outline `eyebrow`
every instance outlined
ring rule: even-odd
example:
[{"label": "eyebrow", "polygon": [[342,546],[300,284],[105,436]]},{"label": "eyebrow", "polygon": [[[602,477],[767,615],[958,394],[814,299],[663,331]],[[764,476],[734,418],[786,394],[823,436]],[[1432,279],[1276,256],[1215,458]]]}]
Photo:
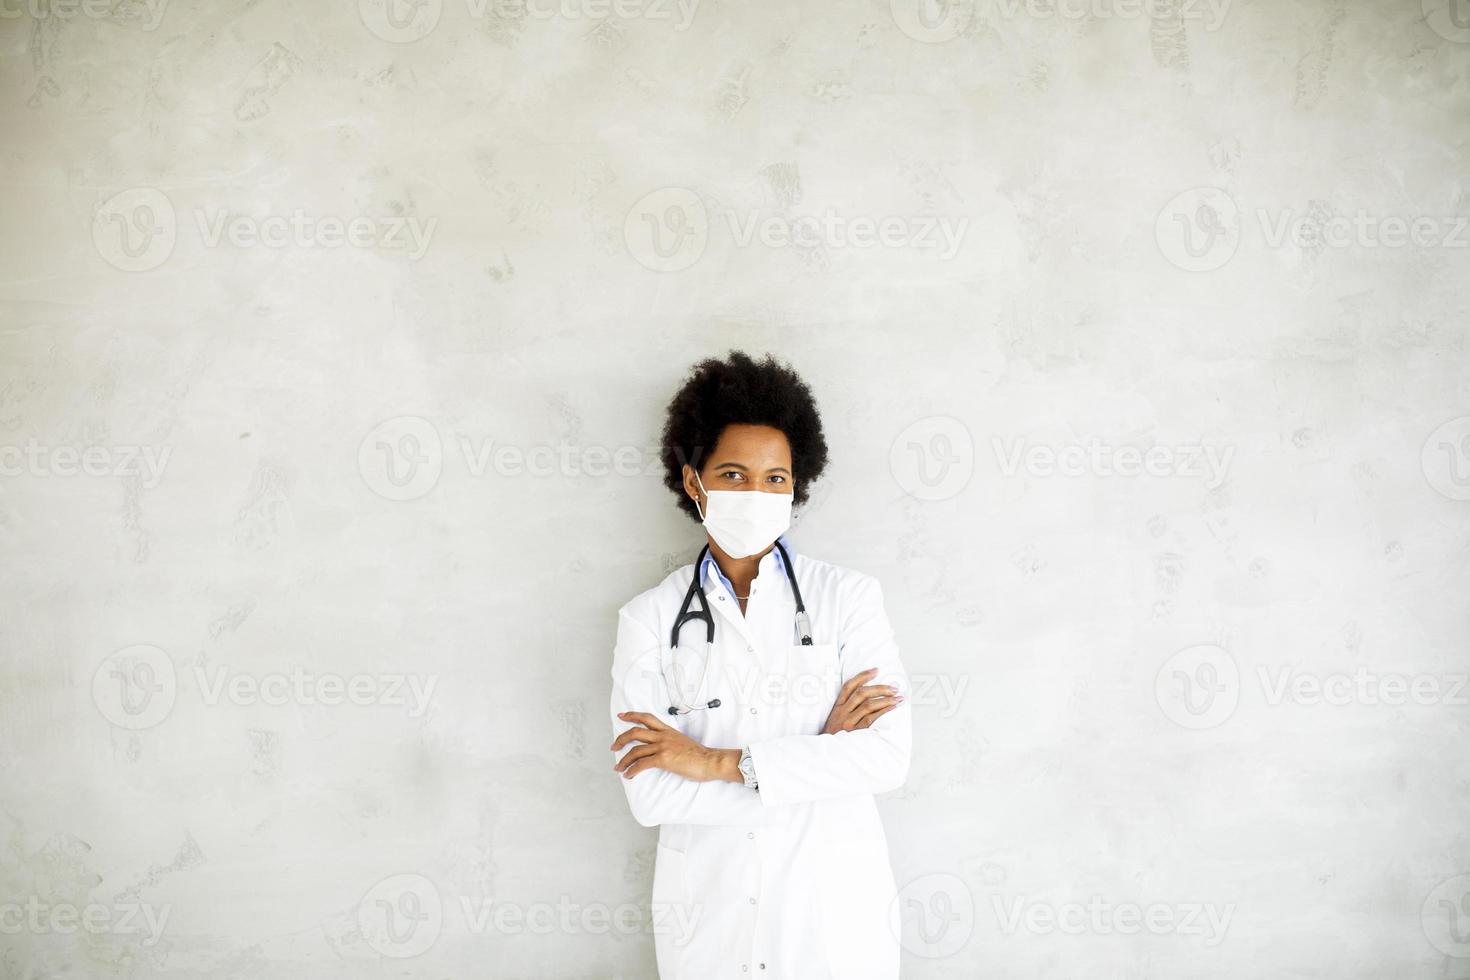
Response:
[{"label": "eyebrow", "polygon": [[[736,468],[742,470],[748,470],[742,463],[731,461],[719,463],[714,464],[712,468],[719,469],[730,467]],[[768,470],[766,472],[777,473],[784,473],[790,476],[790,471],[785,467],[776,467]]]}]

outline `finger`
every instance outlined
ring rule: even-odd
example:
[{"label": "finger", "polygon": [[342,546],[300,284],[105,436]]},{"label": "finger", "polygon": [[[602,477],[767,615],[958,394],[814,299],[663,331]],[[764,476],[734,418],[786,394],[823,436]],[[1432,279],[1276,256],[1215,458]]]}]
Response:
[{"label": "finger", "polygon": [[652,756],[638,760],[635,764],[623,772],[623,778],[631,779],[640,773],[647,770],[660,768],[657,756]]},{"label": "finger", "polygon": [[665,730],[671,730],[669,726],[655,715],[645,712],[623,712],[618,715],[620,719],[638,723],[648,728],[656,731]]},{"label": "finger", "polygon": [[833,708],[829,714],[827,721],[823,729],[824,733],[833,733],[851,730],[854,719],[853,711],[839,705]]},{"label": "finger", "polygon": [[845,703],[837,708],[838,713],[850,721],[856,721],[877,702],[885,699],[898,697],[896,689],[882,685],[868,685],[857,689]]},{"label": "finger", "polygon": [[627,730],[617,736],[609,748],[613,751],[617,751],[625,747],[632,741],[652,741],[655,734],[647,729],[634,727]]},{"label": "finger", "polygon": [[893,702],[885,705],[864,715],[857,723],[856,727],[864,729],[868,728],[880,717],[890,711],[898,707],[898,702]]},{"label": "finger", "polygon": [[853,676],[844,683],[839,692],[836,703],[840,705],[845,703],[862,684],[865,680],[876,674],[877,668],[871,668]]},{"label": "finger", "polygon": [[868,685],[857,689],[850,702],[856,705],[872,699],[897,696],[897,689],[893,687],[884,685]]},{"label": "finger", "polygon": [[875,698],[860,702],[856,702],[845,711],[840,720],[842,729],[850,731],[866,726],[862,725],[863,719],[878,712],[885,699]]},{"label": "finger", "polygon": [[861,679],[860,677],[854,677],[843,683],[838,692],[834,700],[834,706],[840,706],[844,704],[853,693]]},{"label": "finger", "polygon": [[643,728],[630,728],[617,737],[610,747],[612,751],[618,751],[632,741],[651,742],[658,740],[660,734]]},{"label": "finger", "polygon": [[656,754],[658,750],[657,746],[643,745],[639,744],[625,754],[614,765],[615,770],[621,772],[625,770],[631,765],[641,759]]},{"label": "finger", "polygon": [[874,699],[865,703],[862,708],[854,713],[854,723],[860,723],[871,716],[875,717],[883,711],[890,710],[900,702],[896,699]]}]

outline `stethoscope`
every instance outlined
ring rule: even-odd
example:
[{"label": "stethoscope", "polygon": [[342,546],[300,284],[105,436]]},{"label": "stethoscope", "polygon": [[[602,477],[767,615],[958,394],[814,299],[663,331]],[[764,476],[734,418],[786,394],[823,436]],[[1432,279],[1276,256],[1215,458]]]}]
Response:
[{"label": "stethoscope", "polygon": [[[694,574],[672,629],[670,660],[675,661],[681,628],[691,620],[699,620],[705,623],[707,649],[714,641],[715,624],[701,580],[704,559],[710,548],[707,543],[701,550],[694,565]],[[794,596],[796,607],[795,623],[801,646],[813,646],[809,620],[789,556],[779,540],[774,543],[781,555],[784,568]],[[716,698],[702,704],[668,707],[669,715],[679,715],[702,709],[720,707],[721,700]],[[705,659],[696,693],[703,689],[709,661],[708,654]],[[697,612],[691,608],[696,595],[702,608]],[[682,697],[682,687],[676,684],[671,690],[677,690]]]}]

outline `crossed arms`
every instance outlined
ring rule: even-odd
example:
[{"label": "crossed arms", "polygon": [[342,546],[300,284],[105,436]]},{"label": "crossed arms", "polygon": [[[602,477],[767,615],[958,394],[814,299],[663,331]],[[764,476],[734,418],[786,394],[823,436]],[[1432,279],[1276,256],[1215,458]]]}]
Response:
[{"label": "crossed arms", "polygon": [[876,577],[859,576],[845,602],[839,653],[844,682],[819,735],[789,735],[753,742],[749,746],[760,789],[747,789],[736,767],[740,749],[700,745],[678,727],[683,716],[667,716],[670,697],[660,667],[661,641],[648,626],[621,609],[612,670],[613,688],[610,706],[615,739],[610,749],[624,753],[615,761],[633,816],[645,826],[673,823],[747,825],[777,822],[787,805],[851,795],[881,793],[901,786],[908,772],[911,743],[911,709],[900,696],[909,687]]}]

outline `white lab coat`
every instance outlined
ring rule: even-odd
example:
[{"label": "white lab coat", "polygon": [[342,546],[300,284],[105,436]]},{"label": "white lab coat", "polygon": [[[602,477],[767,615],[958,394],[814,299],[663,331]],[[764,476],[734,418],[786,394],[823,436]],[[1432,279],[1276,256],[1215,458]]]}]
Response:
[{"label": "white lab coat", "polygon": [[[723,781],[695,782],[659,769],[621,780],[634,817],[644,826],[660,826],[651,901],[657,963],[662,980],[759,977],[777,980],[890,980],[899,976],[899,911],[886,842],[873,795],[898,788],[908,775],[911,742],[911,707],[904,702],[863,731],[819,734],[843,681],[872,666],[880,671],[873,681],[910,693],[877,578],[793,552],[789,547],[815,644],[801,647],[795,633],[795,601],[774,549],[761,559],[744,616],[718,575],[708,575],[704,585],[716,626],[703,692],[695,694],[706,629],[700,620],[685,624],[678,650],[683,673],[667,675],[686,688],[684,699],[671,697],[661,665],[671,654],[670,632],[695,568],[687,564],[619,609],[611,703],[614,736],[633,726],[615,716],[622,711],[647,711],[709,748],[750,748],[760,789]],[[719,697],[721,706],[670,717],[670,704],[704,702]]]}]

